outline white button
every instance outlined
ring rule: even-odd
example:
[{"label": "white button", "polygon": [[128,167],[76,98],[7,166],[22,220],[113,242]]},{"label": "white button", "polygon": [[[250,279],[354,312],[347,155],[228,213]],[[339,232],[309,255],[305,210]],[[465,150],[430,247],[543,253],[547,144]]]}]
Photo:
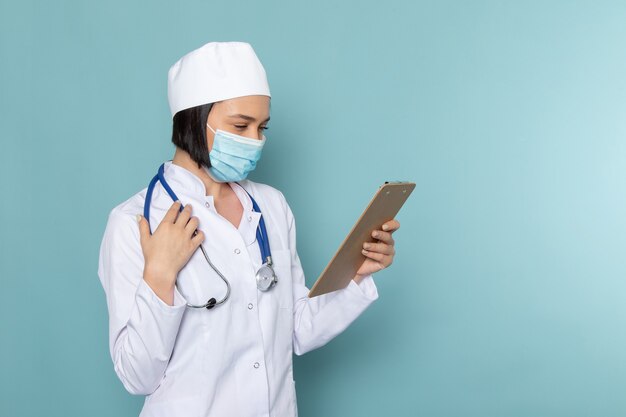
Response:
[{"label": "white button", "polygon": [[205,202],[205,206],[208,208],[210,208],[210,203],[209,202]]},{"label": "white button", "polygon": [[252,216],[248,216],[247,220],[250,222],[252,220]]},{"label": "white button", "polygon": [[240,254],[240,250],[241,249],[237,248],[235,249],[234,250],[235,255],[236,254]]},{"label": "white button", "polygon": [[248,304],[248,308],[249,310],[253,309],[253,304],[251,303]]},{"label": "white button", "polygon": [[255,362],[253,366],[255,367],[253,368],[259,368],[259,366],[260,366],[258,362]]}]

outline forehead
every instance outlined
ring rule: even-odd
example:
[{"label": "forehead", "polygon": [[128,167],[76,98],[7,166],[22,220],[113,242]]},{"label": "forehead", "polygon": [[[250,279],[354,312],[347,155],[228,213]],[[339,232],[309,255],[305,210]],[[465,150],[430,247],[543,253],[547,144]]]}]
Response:
[{"label": "forehead", "polygon": [[263,120],[268,118],[270,113],[270,97],[262,95],[251,95],[224,100],[220,102],[215,103],[213,107],[220,116],[226,117],[236,115],[247,115],[253,118]]}]

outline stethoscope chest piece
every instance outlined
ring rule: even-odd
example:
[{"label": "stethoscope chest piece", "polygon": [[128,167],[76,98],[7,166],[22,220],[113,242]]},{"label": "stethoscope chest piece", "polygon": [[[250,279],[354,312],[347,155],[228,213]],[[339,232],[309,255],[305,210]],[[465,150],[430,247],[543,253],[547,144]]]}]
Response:
[{"label": "stethoscope chest piece", "polygon": [[257,288],[262,291],[267,291],[273,287],[277,282],[278,280],[274,270],[270,264],[264,263],[259,269],[256,274]]}]

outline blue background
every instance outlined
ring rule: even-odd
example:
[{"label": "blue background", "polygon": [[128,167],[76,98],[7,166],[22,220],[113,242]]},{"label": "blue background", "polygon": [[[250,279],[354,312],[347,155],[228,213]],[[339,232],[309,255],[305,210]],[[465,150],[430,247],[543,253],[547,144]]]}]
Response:
[{"label": "blue background", "polygon": [[0,119],[2,130],[0,249],[0,416],[137,416],[144,398],[129,395],[116,378],[109,355],[105,298],[97,276],[98,250],[109,210],[147,185],[159,164],[174,155],[166,90],[167,70],[179,57],[211,40],[250,41],[267,70],[272,96],[271,118],[263,158],[252,178],[283,190],[297,218],[299,252],[311,286],[377,187],[385,180],[414,180],[417,189],[398,217],[397,256],[393,266],[375,276],[381,297],[348,330],[325,347],[294,360],[300,416],[626,416],[626,116],[626,3],[615,1],[282,1],[175,2],[151,1],[0,1]]}]

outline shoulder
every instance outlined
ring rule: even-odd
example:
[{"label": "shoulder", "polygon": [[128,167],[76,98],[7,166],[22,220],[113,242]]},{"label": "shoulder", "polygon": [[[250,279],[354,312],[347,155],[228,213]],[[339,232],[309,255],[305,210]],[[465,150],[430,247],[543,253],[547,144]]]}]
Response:
[{"label": "shoulder", "polygon": [[108,216],[106,230],[106,234],[119,234],[125,231],[138,236],[137,222],[136,218],[137,214],[143,214],[143,208],[147,189],[144,188],[126,200],[120,203],[111,209]]},{"label": "shoulder", "polygon": [[146,188],[118,204],[110,210],[100,246],[98,273],[107,292],[113,275],[123,270],[127,272],[134,268],[142,268],[143,256],[140,241],[139,226],[136,219],[136,215],[142,213]]}]

